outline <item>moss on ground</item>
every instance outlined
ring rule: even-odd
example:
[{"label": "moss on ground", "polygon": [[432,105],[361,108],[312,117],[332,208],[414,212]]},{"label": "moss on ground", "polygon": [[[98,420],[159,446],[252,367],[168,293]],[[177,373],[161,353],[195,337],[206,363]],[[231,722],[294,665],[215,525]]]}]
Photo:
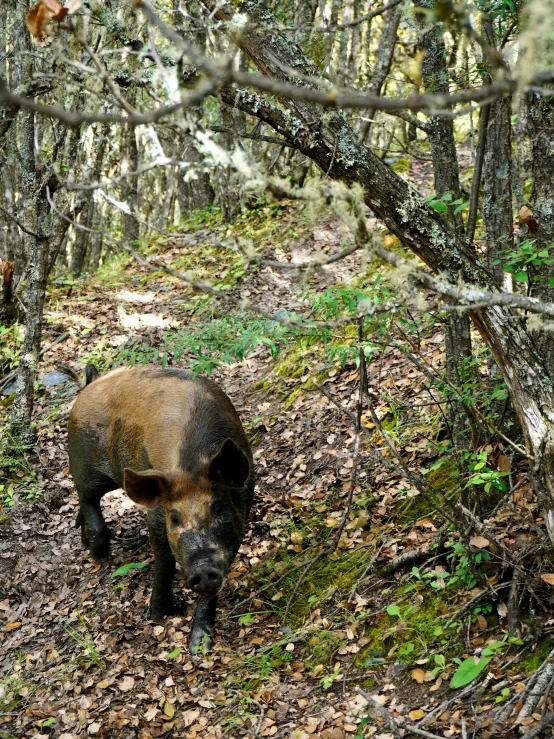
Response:
[{"label": "moss on ground", "polygon": [[317,634],[313,635],[308,641],[302,652],[302,656],[305,663],[311,670],[319,665],[327,666],[330,662],[336,650],[346,643],[341,631],[320,630]]},{"label": "moss on ground", "polygon": [[[370,640],[358,654],[355,664],[359,670],[368,669],[376,658],[392,656],[391,649],[394,649],[394,659],[412,665],[422,654],[427,654],[432,646],[437,653],[459,651],[456,644],[449,644],[446,636],[442,634],[442,626],[444,622],[445,600],[444,592],[433,593],[426,588],[415,593],[411,592],[410,600],[398,605],[399,615],[390,615],[386,612],[381,614],[376,625],[366,633]],[[399,589],[395,594],[400,602],[403,594]]]},{"label": "moss on ground", "polygon": [[[322,559],[309,571],[295,595],[287,616],[287,625],[294,629],[302,626],[315,608],[328,601],[338,593],[346,592],[352,588],[363,571],[371,556],[371,551],[365,547],[353,550],[336,553]],[[269,601],[267,605],[281,616],[303,570],[299,569],[286,578],[273,590],[269,590]],[[256,574],[257,579],[266,579],[269,574],[284,572],[292,567],[301,559],[301,555],[276,550],[274,555],[267,559]],[[276,600],[271,599],[278,595]]]},{"label": "moss on ground", "polygon": [[[436,468],[429,471],[426,478],[432,488],[445,495],[457,497],[461,492],[461,476],[455,459],[447,456]],[[399,524],[406,525],[427,517],[434,518],[437,508],[433,503],[423,496],[418,494],[399,507],[397,519]]]},{"label": "moss on ground", "polygon": [[461,477],[456,460],[452,457],[447,457],[434,468],[428,472],[427,479],[430,485],[438,491],[444,493],[449,493],[457,491],[460,487],[461,481]]},{"label": "moss on ground", "polygon": [[554,639],[551,636],[537,643],[533,651],[530,652],[526,658],[519,663],[519,667],[527,673],[532,673],[536,671],[548,656],[554,647]]}]

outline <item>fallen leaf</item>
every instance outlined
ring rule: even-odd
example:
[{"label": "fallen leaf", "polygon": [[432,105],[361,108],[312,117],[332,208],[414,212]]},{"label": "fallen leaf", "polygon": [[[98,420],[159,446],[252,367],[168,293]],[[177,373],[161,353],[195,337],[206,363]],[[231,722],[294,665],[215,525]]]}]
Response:
[{"label": "fallen leaf", "polygon": [[546,582],[551,585],[554,585],[554,573],[546,573],[541,575],[541,578]]},{"label": "fallen leaf", "polygon": [[151,721],[155,718],[158,711],[158,708],[159,707],[155,706],[150,708],[145,712],[144,717],[146,721]]},{"label": "fallen leaf", "polygon": [[170,719],[174,717],[175,713],[175,708],[173,704],[167,701],[166,701],[164,705],[163,711],[166,716]]},{"label": "fallen leaf", "polygon": [[90,735],[93,735],[98,733],[101,727],[101,723],[99,722],[94,722],[89,725],[87,729],[87,733]]},{"label": "fallen leaf", "polygon": [[48,24],[53,20],[59,22],[63,20],[68,13],[68,9],[63,7],[55,0],[40,0],[37,4],[31,8],[27,14],[26,19],[27,27],[33,38],[39,45],[44,45],[48,40],[50,35],[47,28]]},{"label": "fallen leaf", "polygon": [[497,459],[497,466],[500,472],[511,472],[511,465],[510,458],[504,454],[500,454]]},{"label": "fallen leaf", "polygon": [[482,631],[486,630],[488,627],[488,623],[486,618],[480,614],[478,614],[476,618],[477,624],[479,629]]},{"label": "fallen leaf", "polygon": [[417,668],[411,671],[411,678],[419,684],[423,684],[425,677],[425,673],[422,669]]},{"label": "fallen leaf", "polygon": [[482,536],[478,535],[470,538],[470,545],[480,549],[486,548],[486,547],[490,546],[490,541]]},{"label": "fallen leaf", "polygon": [[22,626],[22,622],[15,622],[7,624],[4,628],[5,628],[5,630],[9,631],[20,628]]},{"label": "fallen leaf", "polygon": [[181,717],[185,728],[190,726],[195,723],[195,721],[200,717],[200,709],[196,709],[192,710],[184,711]]},{"label": "fallen leaf", "polygon": [[502,618],[505,618],[507,614],[507,606],[505,602],[504,601],[500,601],[497,605],[497,611],[498,615]]},{"label": "fallen leaf", "polygon": [[133,677],[129,676],[125,676],[122,681],[120,681],[118,685],[119,685],[120,690],[124,691],[126,692],[131,690],[134,686],[135,681]]},{"label": "fallen leaf", "polygon": [[415,709],[417,710],[412,710],[409,714],[410,719],[414,721],[416,721],[424,717],[425,715],[424,711],[421,709]]},{"label": "fallen leaf", "polygon": [[520,210],[518,215],[520,220],[527,225],[530,231],[534,231],[538,228],[538,224],[536,220],[533,216],[533,212],[528,205],[524,205]]}]

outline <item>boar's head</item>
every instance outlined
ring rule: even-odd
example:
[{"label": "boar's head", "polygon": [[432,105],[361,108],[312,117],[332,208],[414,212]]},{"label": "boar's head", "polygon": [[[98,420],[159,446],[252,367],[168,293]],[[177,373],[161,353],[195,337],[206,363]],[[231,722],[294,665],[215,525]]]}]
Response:
[{"label": "boar's head", "polygon": [[169,544],[176,560],[180,565],[187,580],[188,587],[200,595],[209,598],[215,596],[221,587],[243,538],[247,511],[243,488],[250,474],[250,463],[248,457],[231,439],[227,439],[216,454],[193,472],[181,469],[168,472],[153,470],[136,472],[128,468],[124,470],[124,489],[133,501],[150,509],[158,508],[158,514],[165,515],[165,527]]}]

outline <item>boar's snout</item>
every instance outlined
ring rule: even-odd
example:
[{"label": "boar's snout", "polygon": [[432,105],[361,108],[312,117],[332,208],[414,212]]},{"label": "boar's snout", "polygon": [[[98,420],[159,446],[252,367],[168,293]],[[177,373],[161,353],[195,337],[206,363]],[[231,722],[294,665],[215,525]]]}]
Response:
[{"label": "boar's snout", "polygon": [[223,575],[218,569],[210,565],[201,565],[194,569],[189,578],[189,587],[195,592],[204,597],[211,597],[215,596],[221,587],[223,582]]}]

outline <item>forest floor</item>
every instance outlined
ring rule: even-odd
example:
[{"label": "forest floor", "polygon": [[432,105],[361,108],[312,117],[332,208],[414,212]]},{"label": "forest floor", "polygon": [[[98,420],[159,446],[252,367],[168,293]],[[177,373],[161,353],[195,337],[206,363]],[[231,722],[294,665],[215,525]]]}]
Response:
[{"label": "forest floor", "polygon": [[[113,259],[91,280],[56,281],[49,293],[44,346],[63,338],[44,353],[40,377],[65,362],[81,373],[87,360],[106,370],[115,362],[160,361],[155,351],[169,348],[173,365],[208,370],[234,402],[253,445],[258,477],[257,497],[248,532],[221,594],[215,647],[208,656],[190,656],[187,645],[193,597],[178,583],[185,615],[153,623],[147,616],[152,564],[144,514],[119,490],[102,500],[106,518],[115,532],[110,563],[99,566],[84,552],[75,523],[78,505],[66,458],[66,418],[77,391],[76,385],[38,386],[36,416],[40,436],[36,449],[22,450],[4,434],[3,509],[0,513],[0,737],[140,737],[266,737],[352,739],[408,736],[414,727],[428,737],[489,737],[533,730],[549,709],[551,622],[546,609],[518,627],[521,640],[507,637],[509,586],[486,538],[473,537],[469,563],[459,539],[407,479],[375,462],[375,447],[391,460],[385,439],[365,408],[359,458],[353,457],[359,373],[350,348],[356,333],[351,327],[323,337],[294,339],[276,325],[265,326],[276,345],[260,342],[242,361],[239,357],[242,339],[229,301],[212,304],[175,278],[137,266],[127,255]],[[210,214],[190,219],[179,232],[149,244],[147,251],[182,271],[191,270],[268,311],[292,311],[311,302],[316,317],[347,303],[350,294],[331,285],[356,285],[374,295],[388,295],[386,268],[365,264],[358,252],[300,280],[295,271],[260,266],[246,274],[233,239],[251,239],[268,258],[290,261],[319,251],[328,256],[341,250],[350,237],[343,227],[328,217],[317,221],[289,203],[257,209],[230,229]],[[376,414],[398,448],[403,463],[434,478],[434,484],[448,496],[460,486],[459,473],[439,436],[443,420],[427,375],[394,344],[394,336],[407,336],[420,361],[439,372],[443,364],[444,326],[439,318],[403,319],[390,315],[377,324],[382,338],[368,365],[369,390]],[[528,485],[514,466],[514,490],[487,525],[516,551],[528,543],[541,521]],[[460,661],[477,654],[484,661],[478,678],[460,691],[448,685]],[[345,512],[347,521],[336,550],[306,569],[313,557],[331,542]],[[543,702],[526,703],[532,685],[542,685]],[[544,603],[552,605],[547,577],[537,587]],[[487,448],[485,456],[507,457],[498,443]],[[248,318],[251,337],[264,333],[254,318]],[[354,465],[357,469],[352,504],[347,503]],[[214,356],[230,362],[214,367]],[[315,387],[314,378],[336,402]]]}]

